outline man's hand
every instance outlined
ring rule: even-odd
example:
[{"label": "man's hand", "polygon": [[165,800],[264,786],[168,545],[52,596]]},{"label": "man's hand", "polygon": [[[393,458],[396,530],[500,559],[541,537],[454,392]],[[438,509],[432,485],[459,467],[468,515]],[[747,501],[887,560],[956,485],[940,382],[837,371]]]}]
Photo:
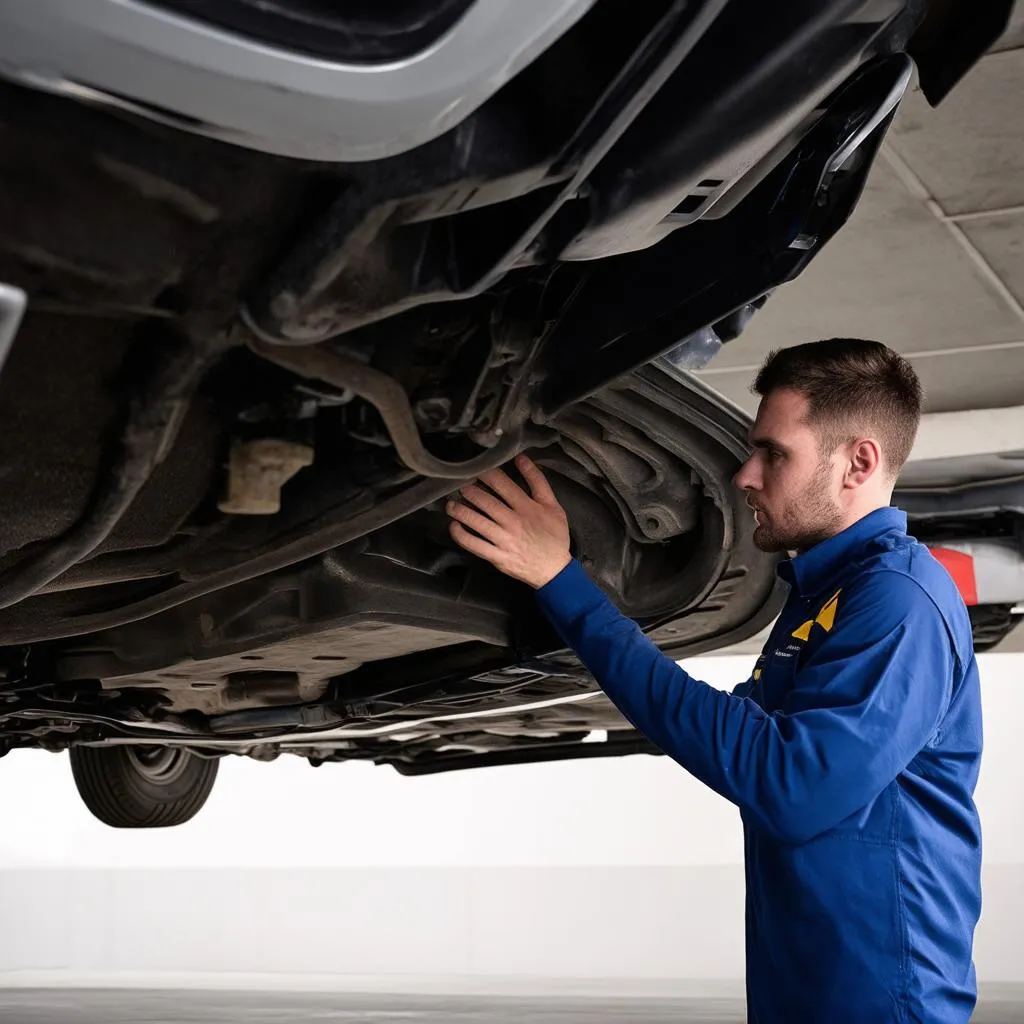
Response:
[{"label": "man's hand", "polygon": [[447,511],[453,520],[450,528],[451,536],[464,549],[488,561],[502,572],[537,589],[554,579],[570,562],[570,539],[566,514],[540,469],[525,455],[516,458],[516,465],[530,489],[529,495],[501,470],[492,470],[479,478],[491,491],[474,484],[460,489],[462,501],[449,501]]}]

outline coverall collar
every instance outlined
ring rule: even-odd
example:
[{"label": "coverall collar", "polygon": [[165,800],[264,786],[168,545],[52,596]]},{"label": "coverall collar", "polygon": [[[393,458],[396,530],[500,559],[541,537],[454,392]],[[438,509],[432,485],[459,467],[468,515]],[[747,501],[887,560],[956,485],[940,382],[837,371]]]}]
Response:
[{"label": "coverall collar", "polygon": [[889,505],[870,513],[843,531],[791,559],[780,564],[778,573],[798,594],[810,596],[825,588],[839,573],[842,568],[854,561],[868,543],[881,535],[895,531],[906,533],[908,516],[902,511]]}]

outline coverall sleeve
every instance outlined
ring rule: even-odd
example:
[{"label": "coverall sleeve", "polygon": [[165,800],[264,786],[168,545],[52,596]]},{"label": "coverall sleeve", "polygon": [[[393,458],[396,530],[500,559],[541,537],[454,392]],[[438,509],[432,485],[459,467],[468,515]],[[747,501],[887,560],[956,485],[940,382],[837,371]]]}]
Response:
[{"label": "coverall sleeve", "polygon": [[620,613],[575,560],[537,595],[544,611],[620,711],[641,733],[705,784],[743,809],[758,827],[786,842],[803,843],[840,823],[880,794],[925,746],[936,731],[950,699],[955,660],[943,617],[915,580],[891,569],[869,574],[845,597],[830,634],[817,646],[797,674],[794,690],[783,710],[770,715],[744,696],[719,690],[694,679],[644,636],[637,624]]}]

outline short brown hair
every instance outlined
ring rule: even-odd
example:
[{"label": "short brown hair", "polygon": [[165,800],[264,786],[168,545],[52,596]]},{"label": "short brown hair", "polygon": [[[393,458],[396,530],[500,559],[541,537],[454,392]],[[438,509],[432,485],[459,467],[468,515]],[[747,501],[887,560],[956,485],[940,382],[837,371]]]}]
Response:
[{"label": "short brown hair", "polygon": [[782,389],[794,390],[808,400],[810,422],[821,430],[822,448],[830,452],[840,444],[869,431],[878,439],[889,474],[894,478],[907,460],[913,446],[921,417],[922,387],[917,374],[907,359],[879,342],[850,338],[838,338],[804,344],[772,352],[767,358],[752,387],[754,393],[763,397]]}]

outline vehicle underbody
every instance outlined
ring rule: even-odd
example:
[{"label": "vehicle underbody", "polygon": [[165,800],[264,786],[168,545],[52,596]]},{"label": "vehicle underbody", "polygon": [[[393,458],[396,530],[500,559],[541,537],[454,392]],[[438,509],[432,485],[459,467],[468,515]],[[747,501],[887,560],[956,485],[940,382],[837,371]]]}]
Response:
[{"label": "vehicle underbody", "polygon": [[848,219],[917,58],[923,84],[937,100],[977,54],[959,52],[948,37],[960,6],[906,1],[784,4],[602,0],[530,65],[455,127],[404,153],[352,163],[292,159],[228,143],[163,111],[137,109],[91,88],[0,86],[0,280],[27,294],[27,311],[0,370],[0,754],[17,747],[178,747],[209,757],[231,752],[268,760],[285,751],[322,761],[366,759],[412,774],[492,764],[655,751],[616,711],[537,611],[531,593],[455,548],[448,538],[443,501],[464,482],[526,450],[542,465],[569,514],[575,553],[612,598],[672,657],[691,656],[754,634],[774,618],[783,597],[773,558],[754,549],[750,519],[729,482],[746,453],[745,418],[688,375],[678,346],[708,327],[727,344],[778,286],[795,277]]}]

